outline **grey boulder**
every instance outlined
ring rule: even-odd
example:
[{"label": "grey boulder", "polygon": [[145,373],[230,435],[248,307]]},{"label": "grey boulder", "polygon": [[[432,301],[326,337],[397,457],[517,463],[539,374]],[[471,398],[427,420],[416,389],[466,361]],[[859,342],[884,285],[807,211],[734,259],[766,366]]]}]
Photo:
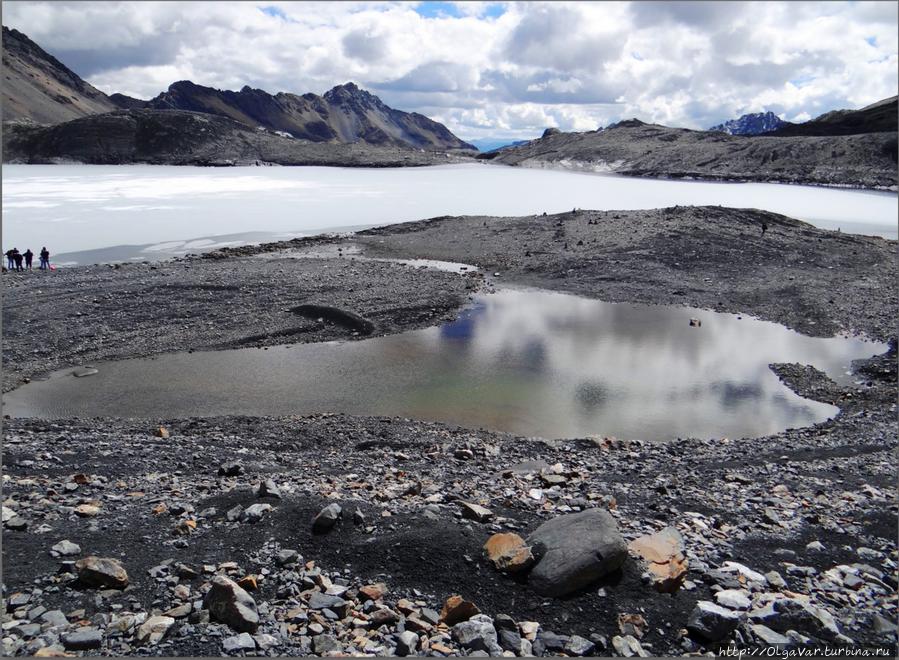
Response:
[{"label": "grey boulder", "polygon": [[709,601],[698,601],[688,619],[687,626],[688,630],[708,641],[718,641],[730,634],[736,629],[740,622],[740,616],[732,611]]},{"label": "grey boulder", "polygon": [[627,546],[617,527],[616,522],[606,510],[590,509],[582,512],[560,516],[542,524],[526,540],[538,562],[530,573],[529,582],[535,591],[543,596],[560,597],[576,591],[621,567],[627,557]]},{"label": "grey boulder", "polygon": [[244,589],[228,578],[223,576],[216,576],[211,582],[212,586],[204,599],[204,608],[209,610],[211,619],[227,624],[237,632],[255,632],[259,624],[259,618],[255,601]]},{"label": "grey boulder", "polygon": [[483,651],[493,655],[502,655],[502,650],[498,644],[496,631],[491,618],[482,614],[477,614],[466,620],[453,626],[451,632],[453,640],[464,648],[473,651]]}]

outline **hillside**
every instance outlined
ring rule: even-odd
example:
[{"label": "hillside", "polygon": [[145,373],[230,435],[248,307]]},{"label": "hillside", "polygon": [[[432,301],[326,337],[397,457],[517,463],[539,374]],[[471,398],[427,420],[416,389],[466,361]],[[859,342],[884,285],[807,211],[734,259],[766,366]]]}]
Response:
[{"label": "hillside", "polygon": [[113,110],[117,107],[106,95],[89,84],[21,32],[2,26],[3,46],[3,77],[2,108],[4,120],[30,120],[38,123],[51,124]]},{"label": "hillside", "polygon": [[3,156],[6,163],[44,163],[77,162],[96,164],[128,164],[133,163],[222,166],[248,164],[366,166],[406,166],[452,162],[458,157],[404,147],[370,145],[362,142],[351,144],[311,142],[284,137],[262,128],[252,128],[234,120],[209,114],[176,110],[137,109],[116,111],[77,119],[52,126],[3,125]]},{"label": "hillside", "polygon": [[770,134],[777,136],[824,136],[851,135],[867,133],[897,132],[897,115],[899,115],[899,97],[894,96],[857,110],[837,110],[826,113],[810,121],[798,124],[786,123]]},{"label": "hillside", "polygon": [[721,132],[697,131],[646,124],[637,120],[627,120],[599,131],[580,133],[552,133],[522,146],[480,156],[507,165],[554,168],[617,173],[635,176],[779,182],[883,188],[896,188],[896,132],[841,136],[776,137],[762,136],[732,136]]}]

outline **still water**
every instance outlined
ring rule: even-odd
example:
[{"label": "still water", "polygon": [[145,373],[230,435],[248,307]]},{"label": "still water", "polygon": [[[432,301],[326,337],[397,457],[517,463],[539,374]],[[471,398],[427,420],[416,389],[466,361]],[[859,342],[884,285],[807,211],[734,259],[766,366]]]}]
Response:
[{"label": "still water", "polygon": [[[851,360],[885,352],[886,346],[853,338],[808,338],[776,324],[739,316],[685,308],[608,303],[545,291],[508,289],[480,297],[454,321],[439,327],[358,341],[215,352],[166,354],[157,358],[97,364],[98,374],[78,379],[67,369],[7,394],[4,412],[15,416],[83,416],[172,417],[234,414],[283,415],[323,411],[404,416],[549,438],[582,437],[593,434],[660,441],[680,437],[752,437],[822,421],[838,412],[834,406],[803,399],[785,387],[767,366],[774,361],[813,364],[841,382],[848,382],[846,372]],[[701,328],[688,325],[691,316],[701,320]]]},{"label": "still water", "polygon": [[158,259],[225,246],[422,219],[441,215],[522,215],[559,212],[576,207],[591,209],[642,209],[681,205],[716,205],[761,208],[803,220],[824,228],[896,238],[897,194],[774,184],[739,184],[630,178],[615,175],[529,169],[483,164],[466,164],[431,167],[382,169],[311,167],[243,167],[218,169],[168,166],[5,165],[2,172],[3,249],[48,246],[57,263],[89,263],[134,259]]}]

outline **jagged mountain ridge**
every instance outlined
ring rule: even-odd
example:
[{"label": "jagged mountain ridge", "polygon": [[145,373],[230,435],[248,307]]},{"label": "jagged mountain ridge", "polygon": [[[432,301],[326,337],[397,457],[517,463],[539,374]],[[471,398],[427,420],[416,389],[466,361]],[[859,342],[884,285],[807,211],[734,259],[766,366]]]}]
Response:
[{"label": "jagged mountain ridge", "polygon": [[57,123],[89,115],[116,110],[116,105],[104,93],[89,84],[25,35],[17,30],[2,26],[3,47],[2,51],[3,77],[2,109],[4,120],[29,120],[39,123]]},{"label": "jagged mountain ridge", "polygon": [[707,130],[723,132],[732,135],[757,135],[771,132],[775,130],[786,123],[771,111],[760,113],[755,113],[745,114],[737,119],[732,119],[712,127]]},{"label": "jagged mountain ridge", "polygon": [[362,141],[353,143],[313,142],[284,137],[262,127],[251,127],[241,122],[214,114],[177,110],[129,109],[88,116],[49,126],[11,122],[3,130],[3,158],[6,163],[44,164],[75,162],[94,164],[129,164],[133,163],[222,166],[259,164],[388,167],[428,165],[466,160],[468,156],[432,151],[422,151],[404,146],[372,145]]},{"label": "jagged mountain ridge", "polygon": [[260,126],[311,141],[352,143],[360,140],[375,145],[409,145],[422,148],[459,149],[477,150],[474,146],[459,139],[443,125],[417,113],[408,113],[391,108],[374,95],[360,88],[352,82],[337,86],[320,96],[310,93],[299,95],[283,92],[273,95],[263,90],[245,86],[240,91],[220,90],[195,84],[189,81],[180,81],[171,85],[167,91],[146,102],[119,95],[114,99],[124,108],[174,109],[208,113],[228,117],[251,126]]},{"label": "jagged mountain ridge", "polygon": [[394,146],[441,150],[462,149],[476,151],[476,147],[461,140],[443,125],[421,114],[404,112],[387,106],[376,96],[351,83],[336,86],[322,96],[311,94],[298,95],[284,92],[272,95],[262,90],[245,87],[239,91],[222,91],[185,81],[177,82],[153,99],[146,101],[119,94],[108,96],[85,81],[21,32],[3,26],[3,62],[4,66],[3,105],[4,120],[28,120],[41,124],[55,124],[86,116],[122,109],[186,110],[223,116],[253,127],[262,127],[314,142],[341,143],[361,142],[381,146]]}]

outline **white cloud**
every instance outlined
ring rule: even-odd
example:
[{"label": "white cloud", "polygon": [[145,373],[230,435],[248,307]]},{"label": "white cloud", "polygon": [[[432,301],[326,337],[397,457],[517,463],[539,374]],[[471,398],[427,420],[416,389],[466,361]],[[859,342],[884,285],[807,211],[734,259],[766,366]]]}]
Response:
[{"label": "white cloud", "polygon": [[813,116],[837,107],[858,107],[897,93],[897,3],[884,2],[633,2],[470,2],[424,3],[390,2],[295,3],[262,0],[257,2],[3,2],[4,24],[22,31],[102,90],[149,98],[180,78],[219,88],[238,89],[245,84],[270,91],[321,92],[350,79],[380,95],[389,105],[442,120],[461,137],[533,138],[548,126],[584,131],[627,117],[700,129],[746,112],[771,110],[790,119]]}]

